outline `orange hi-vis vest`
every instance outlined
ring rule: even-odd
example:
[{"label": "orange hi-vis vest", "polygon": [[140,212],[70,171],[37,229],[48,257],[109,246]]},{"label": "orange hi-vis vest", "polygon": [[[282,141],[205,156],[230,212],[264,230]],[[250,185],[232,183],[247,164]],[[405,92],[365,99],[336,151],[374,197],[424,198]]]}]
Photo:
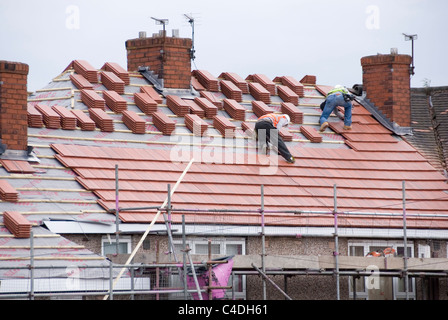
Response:
[{"label": "orange hi-vis vest", "polygon": [[271,113],[269,114],[267,114],[260,117],[259,120],[262,119],[268,118],[271,119],[274,126],[277,127],[278,124],[280,120],[281,119],[286,117],[283,115],[279,115]]}]

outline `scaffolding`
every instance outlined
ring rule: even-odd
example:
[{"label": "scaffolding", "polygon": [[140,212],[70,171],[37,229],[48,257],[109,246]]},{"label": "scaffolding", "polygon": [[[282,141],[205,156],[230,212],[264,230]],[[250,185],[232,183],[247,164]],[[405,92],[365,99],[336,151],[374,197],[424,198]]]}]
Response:
[{"label": "scaffolding", "polygon": [[[161,207],[119,208],[118,203],[119,186],[117,173],[116,180],[117,205],[115,213],[118,217],[119,211],[151,210],[155,209],[158,211],[150,226],[156,221],[159,214],[163,211],[164,222],[166,227],[170,249],[174,256],[175,263],[180,267],[180,263],[176,256],[171,229],[170,215],[173,210],[179,213],[198,213],[202,212],[211,213],[246,213],[250,212],[260,214],[261,220],[260,231],[261,241],[261,267],[251,262],[251,269],[232,271],[232,277],[236,275],[261,275],[263,301],[267,299],[266,290],[268,283],[281,293],[286,299],[291,300],[290,296],[273,282],[268,275],[279,275],[287,276],[296,275],[330,275],[336,278],[336,299],[341,300],[340,287],[340,276],[353,276],[353,287],[354,299],[356,299],[356,280],[363,276],[367,277],[372,275],[372,271],[362,270],[340,270],[339,251],[338,216],[349,216],[400,217],[403,221],[403,236],[404,246],[403,267],[398,270],[380,270],[380,276],[391,277],[399,277],[404,279],[404,284],[406,300],[409,300],[409,277],[423,277],[427,276],[440,277],[448,277],[448,268],[440,270],[441,269],[418,271],[410,271],[408,267],[409,256],[408,251],[407,228],[406,223],[407,217],[419,217],[448,219],[448,215],[422,214],[406,214],[406,194],[405,181],[402,181],[402,214],[396,213],[340,212],[337,206],[337,185],[333,185],[334,197],[334,206],[333,211],[278,210],[266,210],[264,206],[264,186],[260,185],[260,209],[256,210],[222,209],[192,209],[172,207],[171,198],[176,188],[195,159],[191,159],[189,163],[173,189],[167,183],[167,199]],[[334,267],[326,270],[315,271],[306,269],[288,270],[267,270],[265,260],[266,254],[265,237],[265,213],[286,213],[290,214],[331,215],[334,219],[334,233],[335,249],[333,253]],[[183,280],[185,297],[187,297],[186,278],[186,263],[189,262],[195,281],[198,297],[202,300],[196,274],[189,254],[190,249],[185,243],[185,218],[182,214],[183,262],[182,266],[184,274]],[[215,287],[205,287],[211,300],[213,289],[230,289],[223,285]],[[210,278],[212,276],[210,239],[209,241],[209,255],[207,264]],[[137,246],[127,261],[130,262],[139,246]],[[178,274],[181,275],[181,268],[178,266]],[[146,231],[140,242],[147,236]]]}]

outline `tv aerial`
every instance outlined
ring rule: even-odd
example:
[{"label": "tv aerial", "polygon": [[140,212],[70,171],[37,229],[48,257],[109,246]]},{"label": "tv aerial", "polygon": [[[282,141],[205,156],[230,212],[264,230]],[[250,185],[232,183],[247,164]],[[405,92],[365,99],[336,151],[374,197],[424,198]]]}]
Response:
[{"label": "tv aerial", "polygon": [[184,15],[188,20],[192,28],[192,47],[190,51],[190,56],[193,61],[195,58],[194,40],[194,27],[195,19],[191,15],[185,14]]},{"label": "tv aerial", "polygon": [[156,24],[159,25],[163,25],[163,34],[165,37],[166,33],[166,25],[168,25],[169,21],[168,19],[160,19],[153,17],[150,18],[154,20],[155,20]]},{"label": "tv aerial", "polygon": [[411,35],[403,33],[404,37],[405,37],[405,41],[411,41],[412,43],[411,47],[412,53],[412,64],[410,72],[412,76],[413,75],[415,74],[414,55],[414,40],[416,40],[418,39],[418,35],[416,34]]}]

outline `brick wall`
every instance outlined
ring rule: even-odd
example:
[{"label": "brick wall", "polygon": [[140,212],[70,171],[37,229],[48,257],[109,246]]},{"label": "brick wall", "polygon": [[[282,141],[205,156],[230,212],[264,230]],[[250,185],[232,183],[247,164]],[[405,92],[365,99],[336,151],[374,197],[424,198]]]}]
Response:
[{"label": "brick wall", "polygon": [[26,64],[16,62],[4,61],[0,61],[0,138],[3,144],[7,145],[7,149],[12,150],[27,150],[27,130],[28,126],[27,119],[27,77],[30,67]]},{"label": "brick wall", "polygon": [[361,63],[363,71],[363,87],[366,92],[367,98],[371,100],[381,112],[392,121],[394,121],[401,126],[409,127],[411,123],[410,94],[410,65],[412,61],[411,56],[407,55],[390,54],[384,55],[379,54],[374,56],[369,56],[361,58]]},{"label": "brick wall", "polygon": [[127,65],[128,71],[137,71],[139,66],[147,66],[164,81],[164,88],[169,88],[186,89],[190,88],[191,74],[191,66],[190,51],[192,47],[192,40],[187,38],[165,37],[153,37],[149,38],[143,38],[133,39],[126,41],[127,57]]}]

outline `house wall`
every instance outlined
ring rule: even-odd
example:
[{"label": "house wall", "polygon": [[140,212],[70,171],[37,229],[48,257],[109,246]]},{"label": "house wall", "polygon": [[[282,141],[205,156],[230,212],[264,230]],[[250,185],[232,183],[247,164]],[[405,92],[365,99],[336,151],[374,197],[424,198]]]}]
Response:
[{"label": "house wall", "polygon": [[[336,300],[337,296],[336,287],[336,277],[331,275],[295,275],[286,277],[287,286],[285,290],[285,276],[281,275],[269,277],[294,300]],[[304,237],[300,238],[284,237],[266,237],[265,244],[266,254],[270,256],[281,255],[334,255],[335,243],[333,238]],[[431,280],[427,278],[422,279],[418,278],[416,282],[416,295],[418,300],[426,298],[448,300],[448,278],[442,278]],[[415,256],[418,257],[419,246],[429,245],[432,258],[447,258],[447,241],[414,240],[413,242]],[[101,235],[63,235],[67,238],[98,254],[101,254]],[[246,300],[263,300],[261,276],[257,275],[246,275]],[[168,250],[168,236],[157,236],[149,235],[147,241],[148,249],[139,248],[138,252],[145,253],[154,253],[158,251],[161,256],[165,255]],[[246,242],[246,254],[261,254],[262,250],[261,237],[247,237]],[[349,300],[349,280],[347,276],[340,276],[339,283],[340,287],[340,300]],[[286,298],[267,281],[267,300],[282,300]],[[338,249],[340,255],[344,256],[348,255],[349,238],[340,238]],[[429,286],[433,286],[437,282],[436,298],[426,291]],[[141,234],[131,236],[133,249],[141,239]],[[115,238],[111,234],[112,242]],[[397,239],[398,243],[403,240]],[[355,242],[360,240],[354,238]]]},{"label": "house wall", "polygon": [[[266,237],[266,254],[271,256],[280,255],[332,255],[335,249],[335,243],[333,238],[314,238],[309,237],[303,238],[277,237]],[[315,276],[300,275],[287,278],[287,286],[286,293],[294,300],[336,300],[337,296],[336,285],[336,278],[332,276]],[[247,276],[247,299],[252,300],[258,300],[263,299],[261,288],[261,278],[258,276]],[[256,254],[262,252],[262,248],[261,237],[250,237],[247,243],[247,254]],[[269,283],[267,283],[267,299],[271,300],[284,299],[283,295]],[[341,299],[348,299],[348,281],[347,277],[340,277],[340,289]],[[271,279],[283,290],[285,290],[284,282],[285,282],[284,276],[271,276]],[[339,252],[344,255],[347,251],[347,239],[339,239]]]}]

